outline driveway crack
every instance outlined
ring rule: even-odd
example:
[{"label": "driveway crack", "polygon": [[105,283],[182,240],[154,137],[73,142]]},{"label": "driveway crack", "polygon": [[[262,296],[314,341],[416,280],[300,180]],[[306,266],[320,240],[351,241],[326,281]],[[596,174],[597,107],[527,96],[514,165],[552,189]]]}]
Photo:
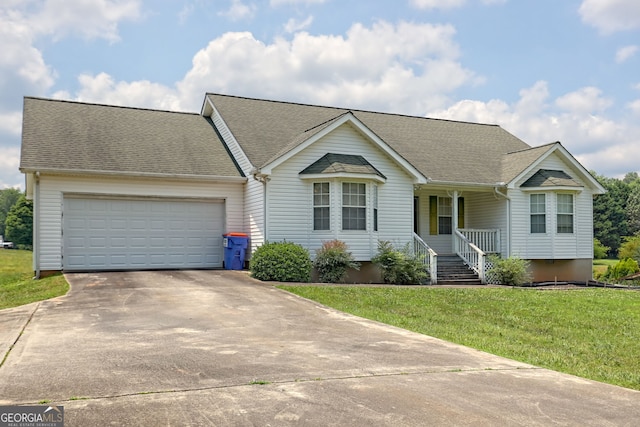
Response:
[{"label": "driveway crack", "polygon": [[35,314],[39,308],[41,303],[38,302],[22,328],[21,329],[16,338],[10,346],[0,363],[0,369],[4,365],[9,356],[11,352],[22,336],[24,332],[27,327],[31,322]]}]

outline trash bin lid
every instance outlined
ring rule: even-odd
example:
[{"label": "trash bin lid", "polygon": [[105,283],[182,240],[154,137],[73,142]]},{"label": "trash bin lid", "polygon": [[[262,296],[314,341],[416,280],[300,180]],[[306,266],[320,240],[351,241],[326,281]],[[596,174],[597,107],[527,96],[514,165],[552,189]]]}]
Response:
[{"label": "trash bin lid", "polygon": [[245,233],[235,232],[231,232],[223,235],[225,237],[231,236],[236,237],[247,237],[249,236]]}]

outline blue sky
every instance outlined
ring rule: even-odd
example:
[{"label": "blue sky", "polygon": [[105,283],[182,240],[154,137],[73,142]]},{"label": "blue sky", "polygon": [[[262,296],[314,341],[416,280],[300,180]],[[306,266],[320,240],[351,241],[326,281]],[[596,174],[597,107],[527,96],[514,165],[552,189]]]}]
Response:
[{"label": "blue sky", "polygon": [[32,96],[181,111],[200,111],[205,92],[211,92],[487,123],[496,123],[533,146],[559,140],[588,168],[606,176],[621,177],[627,172],[640,171],[640,1],[628,0],[153,0],[2,0],[0,14],[0,188],[25,185],[18,170],[23,96]]}]

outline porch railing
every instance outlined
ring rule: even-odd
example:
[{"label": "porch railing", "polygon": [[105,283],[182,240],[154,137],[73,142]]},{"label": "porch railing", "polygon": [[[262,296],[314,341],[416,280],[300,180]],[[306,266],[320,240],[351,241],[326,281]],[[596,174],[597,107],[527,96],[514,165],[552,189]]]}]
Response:
[{"label": "porch railing", "polygon": [[414,255],[422,259],[425,266],[429,272],[430,278],[430,284],[437,284],[437,253],[427,245],[421,237],[415,233],[413,235],[413,247]]},{"label": "porch railing", "polygon": [[501,253],[500,229],[459,229],[459,232],[468,240],[474,244],[484,252],[487,253]]},{"label": "porch railing", "polygon": [[485,263],[486,253],[473,243],[463,234],[459,230],[455,230],[453,234],[455,251],[457,255],[461,257],[465,263],[477,274],[481,282],[485,284],[485,270],[486,268]]}]

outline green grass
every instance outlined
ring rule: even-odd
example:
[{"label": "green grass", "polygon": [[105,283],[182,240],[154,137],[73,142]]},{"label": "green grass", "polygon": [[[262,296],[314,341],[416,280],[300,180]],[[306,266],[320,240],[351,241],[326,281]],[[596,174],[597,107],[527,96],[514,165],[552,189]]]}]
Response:
[{"label": "green grass", "polygon": [[281,288],[342,311],[482,350],[494,354],[577,376],[640,390],[640,292],[614,289],[542,290],[510,288],[457,289],[425,287],[421,288],[281,286]]},{"label": "green grass", "polygon": [[68,292],[69,286],[62,274],[58,274],[38,280],[33,280],[32,256],[32,252],[20,250],[0,250],[0,309],[14,307],[63,295]]},{"label": "green grass", "polygon": [[593,277],[598,277],[606,272],[606,271],[609,266],[613,266],[620,260],[614,259],[598,259],[593,261]]}]

